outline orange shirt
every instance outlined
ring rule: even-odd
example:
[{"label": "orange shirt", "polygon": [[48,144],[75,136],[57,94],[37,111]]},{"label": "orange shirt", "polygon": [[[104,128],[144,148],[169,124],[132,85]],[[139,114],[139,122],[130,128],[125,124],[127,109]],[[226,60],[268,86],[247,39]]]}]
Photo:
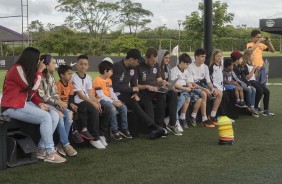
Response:
[{"label": "orange shirt", "polygon": [[68,102],[69,100],[69,95],[74,95],[74,92],[72,83],[69,81],[67,85],[64,85],[61,81],[61,80],[57,81],[56,84],[58,89],[58,93],[60,97],[61,100],[65,102]]},{"label": "orange shirt", "polygon": [[[254,64],[255,65],[260,67],[263,66],[264,61],[263,60],[262,55],[264,50],[268,48],[267,47],[265,44],[262,43],[261,42],[253,52],[254,58],[253,62]],[[252,42],[251,42],[247,44],[247,48],[251,48],[256,44]]]},{"label": "orange shirt", "polygon": [[112,86],[112,80],[109,78],[103,79],[103,78],[99,76],[97,77],[96,78],[93,83],[93,88],[95,91],[100,90],[102,90],[105,95],[109,97],[111,96],[110,93],[110,89]]}]

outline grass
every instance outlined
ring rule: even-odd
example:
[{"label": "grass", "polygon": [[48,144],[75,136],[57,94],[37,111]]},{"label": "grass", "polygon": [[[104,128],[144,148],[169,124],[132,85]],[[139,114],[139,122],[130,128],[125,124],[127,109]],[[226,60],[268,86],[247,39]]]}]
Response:
[{"label": "grass", "polygon": [[[281,162],[282,158],[282,133],[281,90],[282,86],[269,86],[271,93],[271,98],[270,107],[277,114],[272,117],[265,117],[255,118],[248,116],[242,116],[234,123],[235,139],[235,144],[232,146],[220,146],[217,144],[218,138],[217,129],[209,129],[201,127],[191,128],[185,131],[183,136],[170,136],[165,138],[152,141],[148,140],[144,137],[140,137],[119,142],[112,141],[106,150],[97,150],[89,147],[77,148],[78,156],[74,158],[68,158],[68,162],[64,164],[53,164],[41,162],[35,164],[12,168],[0,172],[0,184],[13,183],[96,183],[103,184],[122,183],[126,184],[137,183],[161,183],[165,184],[176,183],[215,183],[219,184],[224,183],[228,184],[232,183],[281,183],[282,179],[282,166]],[[282,78],[269,81],[271,82],[281,82]]]}]

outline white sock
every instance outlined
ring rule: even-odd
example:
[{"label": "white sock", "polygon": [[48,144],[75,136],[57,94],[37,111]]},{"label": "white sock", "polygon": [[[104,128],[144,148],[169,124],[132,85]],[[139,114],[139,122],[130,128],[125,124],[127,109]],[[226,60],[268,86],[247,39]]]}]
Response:
[{"label": "white sock", "polygon": [[187,119],[186,118],[186,113],[181,113],[180,115],[180,119],[183,120]]},{"label": "white sock", "polygon": [[216,115],[216,111],[211,111],[211,117],[215,117]]},{"label": "white sock", "polygon": [[198,113],[192,113],[191,116],[192,118],[196,118],[197,114]]},{"label": "white sock", "polygon": [[202,119],[203,123],[206,119],[207,121],[207,116],[203,116]]}]

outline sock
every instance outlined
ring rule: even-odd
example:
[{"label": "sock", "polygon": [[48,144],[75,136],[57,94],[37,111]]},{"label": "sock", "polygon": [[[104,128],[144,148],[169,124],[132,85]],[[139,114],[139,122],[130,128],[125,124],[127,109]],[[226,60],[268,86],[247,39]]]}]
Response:
[{"label": "sock", "polygon": [[203,116],[202,119],[203,122],[207,120],[207,116]]},{"label": "sock", "polygon": [[216,111],[211,111],[211,117],[215,117],[216,115]]},{"label": "sock", "polygon": [[87,128],[83,128],[82,131],[82,132],[87,131]]},{"label": "sock", "polygon": [[180,119],[183,120],[187,119],[186,118],[186,113],[181,113],[180,115]]},{"label": "sock", "polygon": [[236,99],[236,102],[239,103],[240,101],[240,99]]},{"label": "sock", "polygon": [[244,102],[243,98],[241,101],[242,102]]},{"label": "sock", "polygon": [[192,113],[191,116],[192,118],[196,118],[197,114],[198,113]]}]

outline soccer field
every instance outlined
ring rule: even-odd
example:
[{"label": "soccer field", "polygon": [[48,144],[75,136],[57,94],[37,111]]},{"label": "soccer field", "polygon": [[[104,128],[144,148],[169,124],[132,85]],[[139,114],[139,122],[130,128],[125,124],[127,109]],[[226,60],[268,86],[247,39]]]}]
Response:
[{"label": "soccer field", "polygon": [[[224,183],[228,184],[277,183],[281,183],[282,179],[282,109],[281,111],[282,100],[281,96],[282,86],[268,86],[271,92],[271,100],[270,105],[271,109],[276,115],[272,117],[264,117],[254,118],[250,116],[240,116],[233,125],[235,133],[235,142],[233,146],[219,146],[217,128],[211,129],[202,127],[190,128],[185,131],[183,136],[177,136],[171,135],[166,138],[151,141],[146,139],[145,135],[131,140],[116,141],[112,141],[105,150],[99,150],[89,147],[77,148],[78,154],[76,158],[68,158],[67,163],[61,164],[55,164],[40,162],[36,164],[29,165],[8,169],[0,172],[0,184],[13,183],[72,183],[76,184],[83,183],[109,184],[124,183],[122,184],[145,183],[155,184],[206,183],[219,184]],[[269,80],[273,83],[282,83],[282,78]],[[98,73],[91,73],[92,77]],[[2,77],[4,73],[0,73]]]}]

